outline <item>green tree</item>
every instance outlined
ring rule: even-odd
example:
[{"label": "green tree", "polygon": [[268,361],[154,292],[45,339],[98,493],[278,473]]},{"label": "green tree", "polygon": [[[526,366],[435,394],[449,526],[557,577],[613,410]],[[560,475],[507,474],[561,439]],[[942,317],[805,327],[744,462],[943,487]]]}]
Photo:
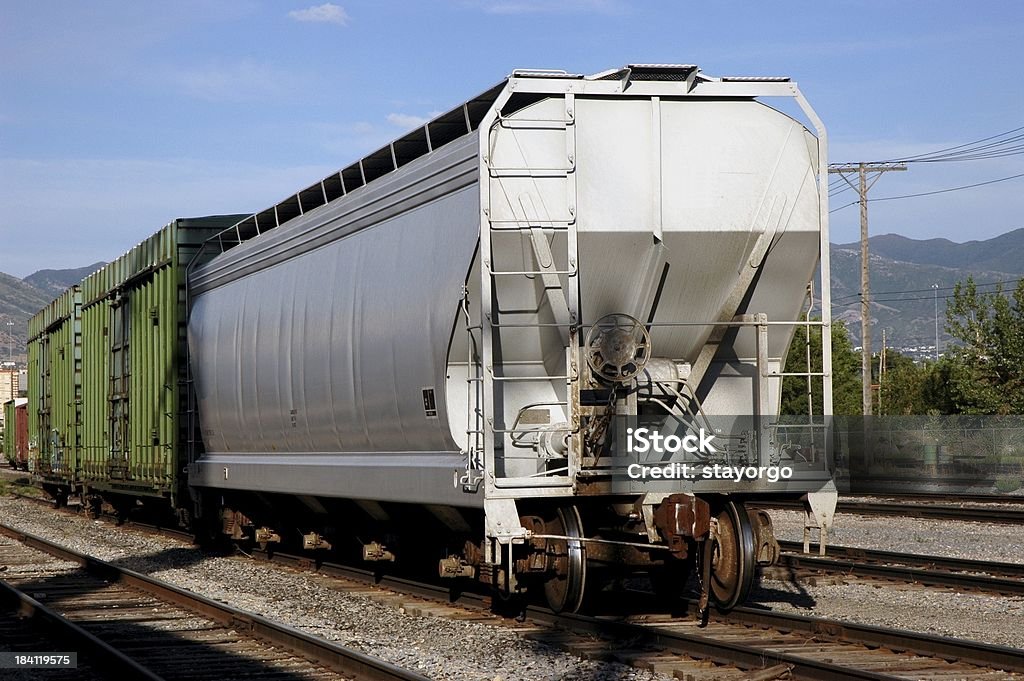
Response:
[{"label": "green tree", "polygon": [[922,413],[929,415],[946,415],[959,413],[954,400],[952,377],[954,369],[954,361],[948,354],[935,362],[930,362],[925,365],[921,389],[923,409]]},{"label": "green tree", "polygon": [[947,302],[946,331],[958,341],[947,353],[951,360],[949,374],[952,403],[957,412],[969,414],[1024,414],[1024,282],[1019,282],[1012,294],[1005,295],[1000,284],[993,292],[980,292],[971,277],[955,286],[952,299]]},{"label": "green tree", "polygon": [[[854,351],[845,324],[834,321],[831,328],[832,345],[833,413],[839,415],[856,415],[861,413],[861,395],[860,356]],[[798,376],[786,376],[783,381],[781,399],[781,413],[785,415],[804,415],[808,413],[808,399],[807,378]],[[798,326],[788,352],[784,372],[807,372],[807,340],[806,327]],[[821,372],[821,326],[810,328],[810,338],[811,372]],[[815,413],[821,414],[823,380],[819,377],[812,377],[812,389]]]},{"label": "green tree", "polygon": [[[883,380],[879,380],[880,392],[876,407],[883,415],[922,415],[928,413],[924,393],[924,386],[929,367],[916,364],[911,358],[893,350],[886,350],[886,372]],[[874,365],[878,364],[878,356]]]}]

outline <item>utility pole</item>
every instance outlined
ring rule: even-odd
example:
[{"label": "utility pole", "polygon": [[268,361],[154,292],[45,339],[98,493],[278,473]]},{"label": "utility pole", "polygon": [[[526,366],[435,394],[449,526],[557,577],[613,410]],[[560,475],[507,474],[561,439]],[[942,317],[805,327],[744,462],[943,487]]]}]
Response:
[{"label": "utility pole", "polygon": [[883,404],[883,394],[885,382],[886,364],[886,350],[887,346],[886,337],[886,328],[882,329],[882,348],[880,354],[879,372],[878,397],[878,408],[879,416],[884,415]]},{"label": "utility pole", "polygon": [[935,335],[934,358],[937,363],[939,356],[939,342],[938,319],[937,296],[937,292],[939,287],[937,283],[932,285],[933,290],[934,308],[935,330]]},{"label": "utility pole", "polygon": [[14,340],[13,331],[14,321],[7,321],[6,324],[8,328],[9,352],[9,360],[13,365],[13,346]]},{"label": "utility pole", "polygon": [[[867,195],[869,190],[883,173],[889,171],[903,171],[907,169],[905,163],[862,163],[830,164],[829,174],[838,174],[859,194],[861,238],[861,326],[862,348],[862,402],[863,416],[872,416],[872,365],[870,314],[870,306]],[[849,177],[855,174],[858,180],[856,184]]]}]

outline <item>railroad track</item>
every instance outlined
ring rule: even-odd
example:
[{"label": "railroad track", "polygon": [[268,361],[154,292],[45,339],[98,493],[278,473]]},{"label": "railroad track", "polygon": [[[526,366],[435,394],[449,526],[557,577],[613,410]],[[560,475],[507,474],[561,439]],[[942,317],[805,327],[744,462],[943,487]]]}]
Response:
[{"label": "railroad track", "polygon": [[[684,602],[685,612],[665,612],[664,601],[644,592],[626,592],[617,603],[608,604],[612,612],[597,616],[557,614],[534,605],[525,609],[525,625],[542,625],[524,635],[579,655],[617,661],[680,678],[749,679],[856,679],[880,681],[887,679],[1024,679],[1024,651],[936,636],[811,617],[770,612],[752,608],[738,608],[727,614],[713,614],[705,628],[696,620],[695,603]],[[345,589],[380,590],[379,599],[408,610],[445,616],[446,612],[489,611],[491,599],[479,593],[455,593],[449,587],[416,580],[377,575],[366,570],[289,555],[257,553],[258,558],[339,578]],[[639,608],[646,614],[629,614]]]},{"label": "railroad track", "polygon": [[335,644],[117,566],[71,550],[0,524],[0,564],[8,568],[0,573],[5,615],[28,618],[33,623],[42,623],[75,652],[82,651],[91,659],[90,670],[101,672],[99,678],[191,681],[258,678],[276,681],[297,681],[309,679],[365,679],[369,681],[426,681],[423,676]]},{"label": "railroad track", "polygon": [[883,580],[932,587],[949,588],[1008,596],[1024,596],[1024,565],[1016,564],[921,555],[830,545],[826,557],[802,553],[802,542],[778,541],[783,553],[777,566],[767,569],[763,574],[778,579],[811,579],[815,576],[825,574],[875,580]]},{"label": "railroad track", "polygon": [[1024,651],[1003,647],[891,629],[740,607],[726,615],[713,613],[706,627],[699,627],[692,603],[679,604],[685,611],[667,612],[664,601],[642,591],[625,594],[625,606],[613,605],[601,615],[559,615],[538,607],[527,607],[523,623],[493,616],[490,597],[476,592],[456,593],[449,586],[376,574],[366,570],[283,553],[255,553],[256,557],[301,570],[332,576],[337,590],[358,593],[414,614],[465,619],[481,619],[523,630],[523,635],[584,657],[617,661],[681,678],[704,679],[858,679],[880,681],[886,679],[1024,679]]},{"label": "railroad track", "polygon": [[[76,642],[63,633],[60,627],[52,625],[43,619],[41,615],[37,617],[32,602],[23,602],[0,582],[0,650],[9,653],[30,656],[40,653],[63,653],[75,650]],[[39,672],[37,668],[31,668],[23,662],[21,672],[10,660],[10,666],[0,667],[0,678],[30,679],[30,674],[45,674],[46,681],[101,681],[107,677],[102,671],[102,664],[97,664],[93,655],[82,649],[76,658],[74,666],[68,665],[49,666],[45,672]]]},{"label": "railroad track", "polygon": [[1024,494],[988,494],[924,492],[898,492],[894,491],[886,492],[880,491],[850,495],[882,500],[908,500],[928,502],[953,503],[1024,505]]},{"label": "railroad track", "polygon": [[[839,513],[870,516],[907,517],[929,519],[939,519],[1004,524],[1024,524],[1024,509],[975,505],[965,506],[946,504],[908,503],[904,501],[882,502],[868,502],[848,500],[840,500],[835,511]],[[752,507],[794,510],[803,510],[802,502],[780,501],[751,502]]]}]

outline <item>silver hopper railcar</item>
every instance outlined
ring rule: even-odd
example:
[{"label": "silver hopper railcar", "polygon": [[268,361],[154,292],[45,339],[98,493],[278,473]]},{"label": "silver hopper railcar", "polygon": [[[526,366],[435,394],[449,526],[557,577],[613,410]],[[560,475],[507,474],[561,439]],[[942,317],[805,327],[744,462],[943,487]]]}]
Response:
[{"label": "silver hopper railcar", "polygon": [[[519,71],[476,98],[210,240],[189,277],[189,349],[202,442],[190,455],[189,475],[198,510],[233,534],[271,543],[297,531],[308,548],[357,544],[366,560],[433,558],[444,576],[479,578],[507,594],[540,587],[555,610],[575,610],[600,579],[630,571],[650,572],[659,584],[679,584],[696,563],[704,598],[725,609],[744,601],[759,563],[771,563],[779,553],[767,513],[746,509],[752,499],[803,498],[808,526],[828,532],[836,499],[827,452],[831,386],[828,370],[805,373],[822,395],[814,413],[786,423],[778,417],[784,358],[797,325],[829,325],[826,131],[793,82],[785,78],[716,78],[687,65],[633,65],[587,77],[554,71]],[[793,103],[813,129],[767,104],[772,100]],[[805,301],[820,300],[820,322],[806,314]],[[831,367],[829,333],[824,334],[822,366]]]}]

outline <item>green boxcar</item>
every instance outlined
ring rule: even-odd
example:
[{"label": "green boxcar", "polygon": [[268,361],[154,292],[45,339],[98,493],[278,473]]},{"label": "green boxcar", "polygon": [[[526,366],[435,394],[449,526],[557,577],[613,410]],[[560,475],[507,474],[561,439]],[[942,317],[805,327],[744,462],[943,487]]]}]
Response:
[{"label": "green boxcar", "polygon": [[99,495],[116,504],[117,494],[166,498],[173,502],[185,491],[182,476],[188,427],[182,414],[186,407],[187,373],[185,364],[186,330],[185,278],[187,266],[205,240],[245,218],[245,214],[176,220],[82,282],[82,492]]},{"label": "green boxcar", "polygon": [[4,417],[3,444],[3,452],[8,463],[12,468],[15,467],[16,457],[15,435],[16,429],[15,401],[11,400],[3,403]]},{"label": "green boxcar", "polygon": [[30,319],[28,329],[29,383],[28,390],[29,448],[35,452],[34,474],[46,486],[54,485],[66,489],[75,487],[81,479],[81,425],[82,407],[81,374],[82,360],[81,327],[82,296],[80,287],[74,285]]},{"label": "green boxcar", "polygon": [[29,455],[28,446],[27,413],[27,398],[16,398],[3,403],[4,415],[3,449],[9,465],[13,468],[27,471]]}]

